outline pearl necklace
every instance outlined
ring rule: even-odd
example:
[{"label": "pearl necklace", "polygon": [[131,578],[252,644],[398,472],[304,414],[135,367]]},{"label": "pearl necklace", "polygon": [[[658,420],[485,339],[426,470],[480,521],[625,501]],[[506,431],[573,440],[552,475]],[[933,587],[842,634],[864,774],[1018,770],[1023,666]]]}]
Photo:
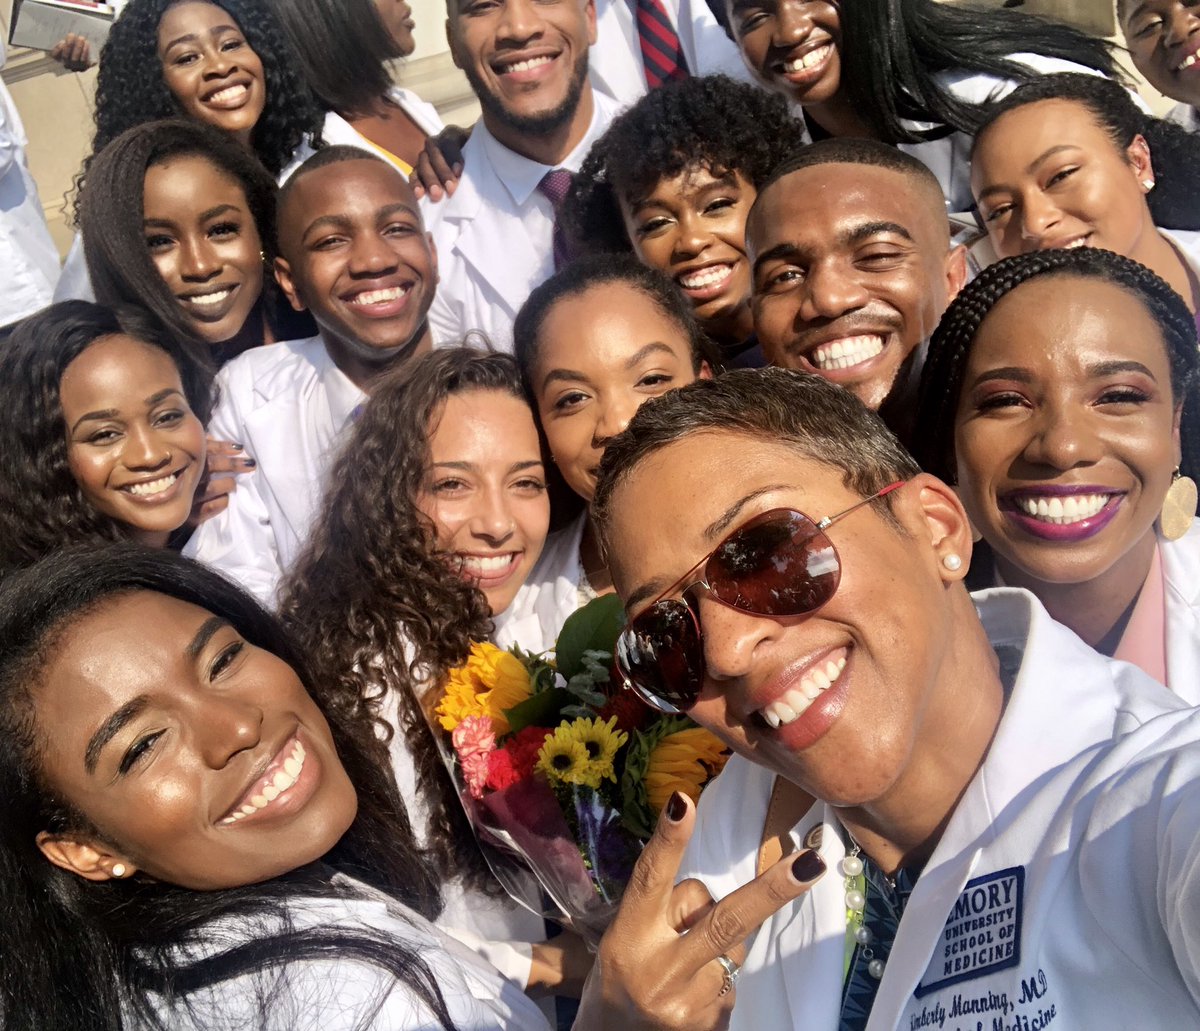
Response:
[{"label": "pearl necklace", "polygon": [[844,980],[847,975],[857,947],[861,947],[861,955],[868,963],[868,974],[877,980],[881,979],[885,970],[885,960],[875,957],[872,947],[873,935],[864,922],[867,884],[864,864],[860,856],[861,848],[852,838],[852,847],[839,864],[839,871],[844,879],[847,924],[844,955]]}]

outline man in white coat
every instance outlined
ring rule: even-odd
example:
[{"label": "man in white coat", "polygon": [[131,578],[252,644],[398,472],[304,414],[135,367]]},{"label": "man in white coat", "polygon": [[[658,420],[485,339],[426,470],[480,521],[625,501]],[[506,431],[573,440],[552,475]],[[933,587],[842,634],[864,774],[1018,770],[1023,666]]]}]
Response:
[{"label": "man in white coat", "polygon": [[[972,546],[970,527],[953,490],[919,468],[862,404],[819,378],[782,370],[738,371],[675,391],[645,406],[607,450],[592,510],[632,623],[618,644],[618,668],[642,697],[686,711],[738,753],[702,798],[698,817],[682,794],[672,798],[603,944],[575,1028],[678,1028],[1016,1031],[1196,1027],[1200,1022],[1200,716],[1135,668],[1094,654],[1024,592],[1003,588],[973,599],[962,586]],[[777,828],[785,857],[756,878],[765,832]],[[670,887],[682,855],[681,874],[698,878]]]},{"label": "man in white coat", "polygon": [[355,147],[331,147],[310,158],[285,185],[279,197],[277,278],[295,309],[311,311],[321,331],[317,337],[251,349],[225,366],[218,376],[219,401],[209,426],[210,436],[242,445],[258,466],[240,479],[226,509],[200,525],[184,553],[221,570],[269,605],[274,604],[277,585],[306,541],[338,445],[377,377],[431,350],[427,317],[437,284],[436,256],[408,182],[392,165]]},{"label": "man in white coat", "polygon": [[441,285],[429,317],[438,345],[457,344],[469,331],[482,331],[497,349],[511,351],[514,316],[530,292],[556,270],[555,216],[573,174],[578,171],[593,141],[607,128],[617,107],[612,100],[594,91],[588,79],[589,47],[596,39],[596,11],[593,0],[503,0],[477,5],[465,0],[448,0],[447,32],[454,64],[463,70],[482,106],[482,115],[463,150],[464,170],[453,195],[442,202],[423,201],[423,210],[440,255]]}]

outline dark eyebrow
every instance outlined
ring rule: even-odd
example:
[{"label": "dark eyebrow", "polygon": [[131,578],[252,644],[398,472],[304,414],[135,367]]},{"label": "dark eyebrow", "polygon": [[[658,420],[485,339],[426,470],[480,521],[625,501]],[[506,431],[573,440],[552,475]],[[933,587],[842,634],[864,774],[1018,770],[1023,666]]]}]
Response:
[{"label": "dark eyebrow", "polygon": [[[199,34],[195,33],[187,33],[175,38],[171,40],[162,48],[164,53],[168,51],[173,47],[181,43],[190,42],[196,42],[199,38]],[[225,24],[216,26],[209,30],[208,37],[213,38],[223,32],[232,31],[240,34],[240,30],[236,25],[230,24]]]},{"label": "dark eyebrow", "polygon": [[1143,374],[1157,383],[1156,378],[1149,368],[1142,363],[1132,360],[1112,360],[1093,364],[1086,369],[1091,377],[1099,378],[1125,372],[1134,372]]},{"label": "dark eyebrow", "polygon": [[654,354],[665,353],[674,357],[675,353],[671,347],[663,342],[655,341],[645,345],[626,361],[625,370],[632,370],[646,358]]},{"label": "dark eyebrow", "polygon": [[[786,484],[775,484],[762,487],[748,494],[735,502],[711,524],[702,531],[703,539],[711,540],[728,528],[743,508],[752,501],[766,494],[787,488]],[[649,581],[641,585],[632,592],[625,601],[626,612],[630,612],[643,601],[660,596],[665,591],[678,581],[670,581],[660,577]]]},{"label": "dark eyebrow", "polygon": [[1029,370],[1017,367],[1002,367],[984,371],[971,382],[972,387],[995,380],[1013,380],[1023,383],[1029,383],[1032,379]]},{"label": "dark eyebrow", "polygon": [[754,261],[753,272],[757,274],[761,266],[769,261],[781,259],[789,259],[795,262],[803,256],[802,251],[793,243],[784,242],[776,245],[761,253]]},{"label": "dark eyebrow", "polygon": [[[711,170],[703,169],[708,171],[712,177],[712,181],[706,184],[699,192],[700,197],[715,191],[732,189],[737,187],[736,173],[731,171],[724,172],[719,175],[714,174]],[[650,195],[631,202],[631,213],[636,214],[646,207],[662,206],[662,202]]]},{"label": "dark eyebrow", "polygon": [[[1081,149],[1075,144],[1058,144],[1047,149],[1032,160],[1025,168],[1026,175],[1034,173],[1041,164],[1054,155],[1063,151]],[[979,201],[992,194],[1006,191],[1010,188],[1002,184],[997,184],[987,187],[980,191],[978,197]]]},{"label": "dark eyebrow", "polygon": [[399,212],[404,212],[420,222],[420,216],[418,211],[410,204],[403,202],[398,202],[385,206],[379,209],[376,215],[377,220],[389,217]]},{"label": "dark eyebrow", "polygon": [[73,434],[84,421],[103,421],[117,417],[119,413],[116,409],[107,409],[105,410],[98,410],[86,413],[79,418],[71,428]]},{"label": "dark eyebrow", "polygon": [[587,377],[581,372],[573,370],[560,368],[551,370],[543,379],[542,390],[544,390],[553,382],[557,381],[580,382],[588,382]]},{"label": "dark eyebrow", "polygon": [[140,695],[121,706],[105,720],[91,737],[85,749],[84,761],[85,769],[89,775],[94,774],[103,748],[127,725],[149,706],[151,700],[145,695]]},{"label": "dark eyebrow", "polygon": [[315,230],[319,228],[329,228],[345,232],[350,230],[352,226],[350,219],[343,215],[327,214],[318,217],[306,226],[300,239],[303,241]]},{"label": "dark eyebrow", "polygon": [[[86,413],[79,418],[71,428],[72,433],[76,431],[82,422],[89,421],[102,421],[118,417],[120,413],[115,409],[106,409]],[[183,396],[179,389],[171,387],[157,392],[145,400],[146,407],[152,407],[173,394]]]},{"label": "dark eyebrow", "polygon": [[200,214],[199,221],[204,222],[228,211],[234,211],[240,213],[241,209],[237,206],[232,204],[224,203],[215,206],[206,210]]},{"label": "dark eyebrow", "polygon": [[210,616],[201,626],[192,640],[187,646],[184,654],[189,661],[194,662],[216,633],[225,627],[233,625],[228,619],[218,616]]},{"label": "dark eyebrow", "polygon": [[846,231],[839,237],[844,246],[855,246],[877,235],[886,234],[898,235],[911,242],[914,240],[912,234],[904,225],[891,221],[882,220],[863,223]]},{"label": "dark eyebrow", "polygon": [[[440,468],[467,471],[473,471],[476,467],[473,463],[462,461],[432,462],[432,468]],[[544,467],[544,462],[540,460],[528,460],[513,463],[508,469],[509,473],[536,467]]]}]

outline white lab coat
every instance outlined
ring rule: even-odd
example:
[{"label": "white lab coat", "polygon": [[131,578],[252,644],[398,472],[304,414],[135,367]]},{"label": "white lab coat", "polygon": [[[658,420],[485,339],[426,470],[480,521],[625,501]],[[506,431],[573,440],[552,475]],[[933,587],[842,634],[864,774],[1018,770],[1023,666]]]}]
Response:
[{"label": "white lab coat", "polygon": [[[25,151],[28,140],[20,115],[6,85],[0,79],[0,285],[0,326],[8,326],[50,304],[60,272],[58,252],[50,234],[36,186],[27,166]],[[0,69],[5,64],[6,55],[0,46]]]},{"label": "white lab coat", "polygon": [[1180,103],[1171,109],[1166,115],[1166,119],[1175,123],[1192,132],[1200,131],[1200,110],[1186,103]]},{"label": "white lab coat", "polygon": [[[435,203],[426,198],[420,202],[427,230],[432,234],[438,253],[439,287],[428,315],[437,346],[455,346],[471,331],[482,332],[496,349],[511,353],[513,319],[531,291],[553,273],[553,205],[535,186],[552,167],[578,171],[593,142],[606,130],[617,110],[614,101],[594,91],[594,116],[587,132],[576,148],[557,166],[544,166],[524,158],[500,144],[480,119],[464,148],[464,171],[453,196]],[[515,169],[508,186],[494,165],[498,159]]]},{"label": "white lab coat", "polygon": [[[647,87],[633,0],[596,0],[597,41],[589,50],[589,76],[594,88],[614,100],[622,109],[631,105],[647,93]],[[714,17],[705,0],[663,0],[664,9],[675,26],[689,71],[695,75],[725,74],[746,82],[753,82],[737,48]]]},{"label": "white lab coat", "polygon": [[[290,961],[283,967],[222,981],[208,989],[188,995],[185,1004],[170,1009],[159,999],[157,1009],[167,1026],[194,1031],[253,1027],[269,1031],[430,1031],[441,1026],[421,999],[388,972],[368,962],[336,955]],[[535,1005],[520,990],[459,943],[391,897],[349,877],[337,874],[333,880],[345,897],[293,899],[288,908],[294,929],[367,933],[400,941],[415,950],[430,970],[456,1026],[463,1031],[547,1031],[549,1026]],[[266,927],[258,920],[236,923],[227,920],[205,932],[188,957],[206,956],[284,929],[275,922]]]},{"label": "white lab coat", "polygon": [[580,546],[587,513],[582,514],[571,524],[549,535],[538,562],[508,608],[494,617],[493,643],[504,650],[516,644],[527,652],[538,654],[553,648],[565,620],[579,608],[579,585],[583,575],[580,559]]},{"label": "white lab coat", "polygon": [[1200,705],[1200,519],[1196,519],[1183,537],[1173,542],[1159,537],[1159,549],[1164,589],[1167,687],[1191,705]]},{"label": "white lab coat", "polygon": [[[426,135],[434,136],[441,132],[444,125],[435,107],[411,91],[394,85],[388,91],[388,97],[407,114]],[[328,111],[322,129],[322,139],[326,146],[344,145],[358,148],[386,160],[404,174],[404,170],[363,137],[348,121],[334,111]],[[281,185],[315,152],[307,138],[297,149],[291,160],[280,173],[278,180]]]},{"label": "white lab coat", "polygon": [[276,586],[304,545],[320,504],[327,473],[355,408],[367,398],[334,364],[319,336],[248,350],[224,366],[216,378],[220,396],[207,431],[216,439],[239,443],[258,465],[251,473],[240,475],[226,510],[201,524],[186,546],[183,553],[221,571],[266,604],[274,606]]},{"label": "white lab coat", "polygon": [[[975,596],[992,645],[1021,663],[1001,721],[983,765],[963,795],[911,896],[879,988],[867,1030],[943,1028],[947,1031],[1093,1031],[1097,1029],[1200,1027],[1200,715],[1133,666],[1103,658],[1051,618],[1029,593],[1001,587]],[[731,1031],[766,1028],[829,1031],[838,1027],[846,920],[843,879],[836,872],[845,850],[834,809],[818,802],[791,833],[797,846],[822,822],[821,852],[829,870],[810,893],[770,917],[751,941],[738,990]],[[718,900],[753,877],[773,774],[737,756],[701,798],[699,819],[680,876],[698,876]]]}]

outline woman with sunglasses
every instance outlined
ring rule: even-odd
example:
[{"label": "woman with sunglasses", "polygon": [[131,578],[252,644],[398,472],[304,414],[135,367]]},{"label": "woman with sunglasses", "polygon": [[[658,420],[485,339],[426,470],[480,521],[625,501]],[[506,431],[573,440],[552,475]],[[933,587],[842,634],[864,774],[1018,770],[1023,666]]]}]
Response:
[{"label": "woman with sunglasses", "polygon": [[[1051,618],[1029,593],[1006,588],[972,598],[963,583],[971,550],[971,526],[953,490],[917,467],[878,420],[847,392],[815,377],[769,368],[692,384],[645,406],[607,450],[592,508],[629,616],[617,668],[641,695],[683,709],[738,752],[694,809],[686,798],[672,799],[599,952],[575,1030],[677,1028],[1010,1028],[1191,1027],[1200,1019],[1200,917],[1187,903],[1200,886],[1200,715],[1136,668],[1099,655]],[[820,800],[786,831],[789,855],[756,879],[757,846],[778,778]]]},{"label": "woman with sunglasses", "polygon": [[439,876],[413,842],[403,803],[380,762],[383,747],[370,728],[312,699],[302,656],[276,621],[246,595],[214,572],[165,552],[114,546],[61,552],[0,584],[0,780],[6,804],[0,826],[0,889],[6,916],[0,924],[0,1010],[12,1031],[57,1028],[205,1029],[243,1027],[312,1031],[546,1028],[538,1011],[515,987],[428,922],[440,909]]},{"label": "woman with sunglasses", "polygon": [[1194,319],[1181,298],[1149,270],[1112,252],[1083,248],[1040,252],[1002,261],[986,270],[952,303],[932,339],[923,378],[913,446],[924,467],[954,484],[983,541],[972,567],[973,586],[1011,585],[1031,590],[1051,614],[1104,654],[1134,663],[1192,703],[1200,702],[1200,603],[1194,587],[1200,578],[1200,525],[1195,520],[1195,476],[1200,475],[1200,361]]},{"label": "woman with sunglasses", "polygon": [[[555,467],[575,497],[567,500],[574,507],[591,501],[599,467],[607,442],[620,433],[643,403],[681,385],[712,375],[718,364],[713,346],[698,325],[691,304],[665,274],[628,255],[599,255],[576,261],[535,289],[520,310],[514,325],[514,353]],[[586,507],[575,519],[548,539],[546,557],[531,577],[532,584],[575,585],[580,605],[613,589]]]},{"label": "woman with sunglasses", "polygon": [[1095,246],[1135,259],[1164,279],[1200,318],[1200,190],[1195,171],[1200,162],[1200,136],[1146,115],[1122,87],[1087,75],[1051,75],[1024,84],[997,105],[980,128],[972,152],[972,187],[994,251],[1001,257],[1062,247]]}]

